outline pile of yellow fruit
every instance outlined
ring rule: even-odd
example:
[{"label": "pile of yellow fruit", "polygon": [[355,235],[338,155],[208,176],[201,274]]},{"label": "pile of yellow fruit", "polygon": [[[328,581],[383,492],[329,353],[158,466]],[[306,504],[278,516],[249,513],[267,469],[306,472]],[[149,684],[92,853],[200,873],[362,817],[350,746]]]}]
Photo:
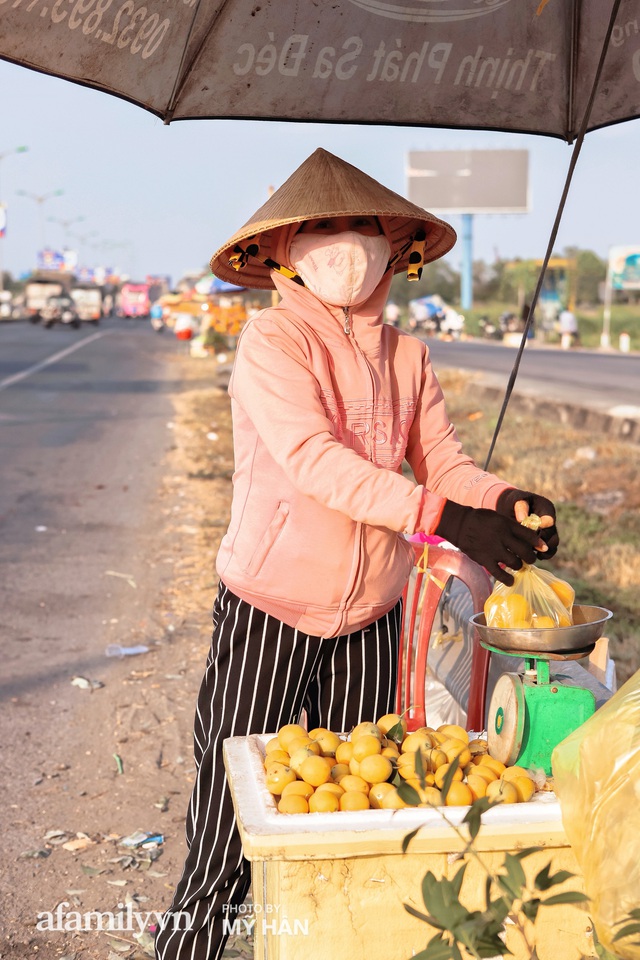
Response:
[{"label": "pile of yellow fruit", "polygon": [[[434,729],[426,726],[408,734],[406,720],[395,714],[387,714],[377,721],[359,723],[346,739],[323,727],[307,731],[299,724],[286,724],[266,743],[264,760],[266,787],[276,798],[278,811],[291,814],[379,809],[397,809],[415,805],[406,803],[397,790],[403,779],[416,790],[421,807],[445,805],[450,806],[468,805],[485,796],[496,802],[513,803],[530,801],[536,789],[532,775],[521,766],[508,767],[488,754],[486,740],[471,739],[460,725],[446,724]],[[448,792],[443,797],[442,790],[445,777],[455,759],[457,764]],[[419,752],[426,787],[422,785],[415,761]]]}]

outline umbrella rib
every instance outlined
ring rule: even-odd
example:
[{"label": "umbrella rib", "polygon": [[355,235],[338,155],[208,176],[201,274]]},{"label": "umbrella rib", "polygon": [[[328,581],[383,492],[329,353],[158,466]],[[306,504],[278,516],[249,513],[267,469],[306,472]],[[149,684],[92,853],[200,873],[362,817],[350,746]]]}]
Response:
[{"label": "umbrella rib", "polygon": [[184,67],[187,51],[202,0],[198,0],[196,5],[187,37],[184,44],[182,56],[172,91],[163,118],[164,124],[169,125],[172,119],[180,93],[198,58],[205,42],[209,37],[218,20],[231,0],[224,0],[215,13],[209,26],[204,33],[201,41],[190,60],[188,66]]},{"label": "umbrella rib", "polygon": [[508,383],[488,454],[484,464],[484,470],[488,469],[518,373],[519,368],[548,264],[552,254],[573,175],[588,126],[606,56],[621,0],[614,0],[609,21],[587,105],[578,136],[574,146],[564,186],[551,232],[546,252],[533,296],[520,343]]}]

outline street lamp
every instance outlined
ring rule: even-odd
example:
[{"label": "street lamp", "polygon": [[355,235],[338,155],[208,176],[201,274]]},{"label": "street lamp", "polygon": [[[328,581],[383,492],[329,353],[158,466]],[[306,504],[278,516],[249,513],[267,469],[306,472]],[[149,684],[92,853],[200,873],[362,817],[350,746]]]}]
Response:
[{"label": "street lamp", "polygon": [[[78,256],[79,262],[82,248],[82,245],[87,244],[90,239],[96,237],[98,233],[97,229],[90,232],[82,235],[74,233],[68,234],[75,239],[79,241]],[[95,245],[96,243],[88,245]]]},{"label": "street lamp", "polygon": [[[5,205],[2,200],[2,192],[0,187],[0,240],[4,240],[5,226]],[[20,146],[0,153],[0,170],[1,172],[2,161],[7,157],[13,154],[28,152],[28,146]],[[0,294],[4,288],[4,272],[2,254],[2,245],[0,242]]]},{"label": "street lamp", "polygon": [[86,217],[82,216],[68,219],[64,219],[52,217],[47,217],[48,221],[57,223],[63,227],[65,238],[65,246],[69,246],[68,242],[69,232],[69,227],[74,224],[86,220]]},{"label": "street lamp", "polygon": [[60,189],[42,195],[38,195],[27,191],[21,190],[17,191],[17,195],[27,197],[35,201],[38,205],[39,219],[39,241],[40,249],[43,250],[45,246],[44,225],[43,207],[45,202],[50,199],[64,194],[64,190]]}]

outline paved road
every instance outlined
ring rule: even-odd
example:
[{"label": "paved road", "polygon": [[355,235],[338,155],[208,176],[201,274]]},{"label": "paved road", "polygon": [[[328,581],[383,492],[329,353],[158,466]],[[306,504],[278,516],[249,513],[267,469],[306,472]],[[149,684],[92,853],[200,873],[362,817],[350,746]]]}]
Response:
[{"label": "paved road", "polygon": [[[533,345],[526,345],[516,383],[516,391],[541,398],[588,407],[611,416],[640,419],[640,354],[621,354],[582,350],[563,351],[559,349]],[[436,371],[444,366],[481,371],[483,382],[505,389],[517,354],[517,348],[483,341],[466,341],[450,342],[429,338],[427,341]]]},{"label": "paved road", "polygon": [[180,390],[175,353],[183,347],[172,337],[154,334],[147,323],[114,321],[99,328],[45,330],[28,324],[0,324],[0,461],[3,465],[0,492],[0,643],[3,659],[0,696],[49,695],[57,680],[68,684],[71,676],[105,669],[105,644],[140,635],[150,606],[147,592],[163,571],[153,571],[149,551],[158,517],[153,514],[163,455],[173,440],[167,425],[172,415],[171,394]]}]

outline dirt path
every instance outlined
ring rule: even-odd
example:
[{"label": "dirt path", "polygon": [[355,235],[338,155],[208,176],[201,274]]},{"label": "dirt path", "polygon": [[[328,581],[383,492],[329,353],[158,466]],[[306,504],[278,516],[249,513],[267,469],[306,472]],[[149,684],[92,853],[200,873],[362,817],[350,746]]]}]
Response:
[{"label": "dirt path", "polygon": [[[4,865],[0,881],[0,959],[44,956],[68,960],[136,958],[152,955],[150,928],[169,900],[184,859],[184,817],[193,778],[191,737],[194,705],[210,638],[210,613],[216,586],[214,559],[228,517],[232,463],[230,423],[224,368],[213,359],[192,360],[183,354],[175,356],[175,379],[202,379],[204,364],[211,376],[212,390],[181,393],[174,398],[174,447],[166,458],[163,482],[148,510],[157,518],[156,535],[150,549],[149,584],[137,584],[136,600],[148,589],[149,612],[131,644],[142,643],[151,648],[147,654],[106,661],[91,677],[104,685],[93,689],[71,688],[70,709],[60,711],[60,725],[51,738],[55,744],[40,770],[22,770],[19,756],[10,757],[11,745],[5,744],[5,764],[16,773],[6,785],[2,816]],[[21,709],[21,723],[37,725],[37,701],[8,704],[8,709]],[[138,830],[163,838],[147,847],[122,844]],[[230,944],[228,956],[246,955],[246,944]]]}]

